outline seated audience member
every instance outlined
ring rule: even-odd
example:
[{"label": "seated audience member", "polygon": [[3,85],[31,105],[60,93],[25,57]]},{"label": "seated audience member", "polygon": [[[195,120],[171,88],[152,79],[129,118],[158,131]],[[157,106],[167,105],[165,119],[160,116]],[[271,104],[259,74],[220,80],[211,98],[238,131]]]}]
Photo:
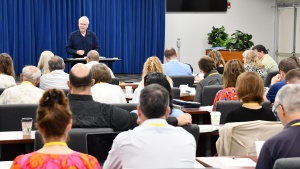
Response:
[{"label": "seated audience member", "polygon": [[42,169],[51,168],[79,168],[100,169],[100,165],[95,157],[89,155],[74,151],[68,147],[66,143],[68,139],[68,133],[72,126],[72,114],[68,104],[68,100],[65,95],[63,91],[56,89],[48,89],[44,94],[40,100],[39,106],[37,110],[37,120],[36,125],[42,136],[45,144],[42,148],[34,152],[23,155],[16,157],[11,167],[12,168],[23,168],[21,169],[36,168]]},{"label": "seated audience member", "polygon": [[111,149],[103,167],[104,169],[108,169],[115,168],[113,169],[130,168],[193,168],[195,159],[196,147],[195,140],[192,135],[183,129],[171,126],[166,121],[167,116],[168,118],[170,112],[169,101],[169,93],[165,88],[157,84],[152,84],[145,87],[142,91],[140,97],[140,102],[138,106],[138,117],[140,126],[134,129],[120,133],[115,139]]},{"label": "seated audience member", "polygon": [[262,79],[257,73],[253,72],[245,72],[238,76],[236,84],[236,90],[238,97],[242,102],[242,107],[241,107],[229,113],[225,121],[225,123],[232,122],[241,122],[259,120],[272,121],[276,121],[276,119],[273,113],[270,109],[265,108],[260,105],[264,100],[263,101],[264,88],[264,84]]},{"label": "seated audience member", "polygon": [[48,62],[50,73],[45,74],[41,76],[40,83],[39,87],[44,90],[51,88],[66,89],[68,89],[67,81],[69,80],[69,74],[64,72],[65,66],[64,60],[61,57],[57,56],[52,56]]},{"label": "seated audience member", "polygon": [[12,60],[11,56],[5,53],[1,53],[0,56],[0,88],[8,88],[16,85],[15,77],[15,73],[13,64],[13,60]]},{"label": "seated audience member", "polygon": [[110,72],[105,64],[101,63],[100,63],[93,65],[91,69],[92,79],[96,80],[95,81],[95,84],[91,89],[93,100],[104,103],[127,103],[125,96],[123,91],[119,85],[113,85],[108,83],[112,80]]},{"label": "seated audience member", "polygon": [[268,56],[268,51],[264,46],[259,44],[259,45],[254,46],[252,49],[252,51],[253,49],[258,58],[264,66],[264,67],[267,72],[268,73],[272,71],[274,71],[278,70],[278,66],[274,59],[269,55]]},{"label": "seated audience member", "polygon": [[238,95],[237,97],[235,86],[236,86],[236,82],[238,77],[241,73],[245,72],[245,70],[242,63],[239,60],[235,59],[231,59],[233,60],[229,60],[225,65],[225,67],[223,75],[223,89],[217,92],[214,100],[213,107],[213,111],[217,110],[216,109],[216,108],[217,101],[226,100],[224,101],[231,100],[238,100]]},{"label": "seated audience member", "polygon": [[220,52],[216,50],[213,50],[209,52],[208,55],[210,57],[213,59],[216,66],[217,70],[219,73],[219,74],[223,74],[224,70],[225,62]]},{"label": "seated audience member", "polygon": [[247,50],[242,54],[243,56],[244,66],[246,71],[249,72],[254,72],[258,73],[263,80],[265,80],[267,76],[267,73],[265,69],[263,64],[261,64],[261,63],[257,56],[253,50]]},{"label": "seated audience member", "polygon": [[33,66],[25,66],[22,70],[22,75],[21,73],[20,78],[21,82],[20,85],[15,86],[5,89],[3,93],[1,94],[0,99],[0,104],[37,104],[42,96],[44,92],[45,91],[35,86],[39,83],[41,72],[37,67]]},{"label": "seated audience member", "polygon": [[[86,65],[91,69],[92,66],[99,63],[100,59],[100,57],[99,53],[95,50],[90,50],[92,51],[89,51],[87,55],[86,62],[87,62]],[[110,73],[111,77],[111,78],[115,78],[115,77],[112,71],[109,67],[107,67]]]},{"label": "seated audience member", "polygon": [[200,102],[202,97],[202,91],[204,87],[204,86],[213,85],[221,85],[223,84],[222,75],[220,75],[216,69],[216,67],[213,59],[208,56],[204,56],[199,60],[198,64],[200,69],[204,74],[204,79],[199,82],[196,87],[196,93],[194,99],[195,102]]},{"label": "seated audience member", "polygon": [[300,69],[295,69],[288,71],[288,72],[285,76],[285,80],[287,84],[300,84]]},{"label": "seated audience member", "polygon": [[[169,106],[171,110],[170,115],[170,116],[177,117],[184,114],[181,110],[173,107],[173,102],[172,104],[173,99],[172,92],[170,85],[166,78],[166,75],[165,75],[161,73],[155,72],[150,72],[152,73],[148,73],[144,78],[144,86],[147,86],[151,84],[158,84],[166,88],[169,93]],[[135,110],[132,112],[137,113],[137,111]]]},{"label": "seated audience member", "polygon": [[271,81],[271,85],[266,95],[266,97],[269,101],[273,103],[275,99],[275,97],[279,89],[285,85],[286,83],[284,79],[287,72],[293,69],[299,68],[297,63],[294,59],[289,57],[290,58],[286,58],[280,61],[278,66],[279,70],[279,74],[273,77]]},{"label": "seated audience member", "polygon": [[[132,129],[137,126],[137,115],[134,113],[130,113],[122,109],[115,106],[94,101],[91,94],[91,88],[94,84],[94,79],[92,79],[90,69],[84,64],[78,63],[73,66],[70,71],[68,85],[70,89],[70,93],[68,95],[70,107],[73,114],[73,127],[101,127],[103,128],[108,127],[112,128],[116,131],[125,131],[129,129]],[[174,126],[178,125],[191,124],[191,118],[186,116],[179,118],[172,117],[168,118],[168,122]]]},{"label": "seated audience member", "polygon": [[165,59],[167,63],[163,64],[163,68],[167,75],[170,76],[190,76],[192,75],[192,71],[191,67],[187,64],[181,62],[177,59],[177,55],[175,49],[173,48],[169,48],[164,51]]},{"label": "seated audience member", "polygon": [[[165,74],[165,72],[163,68],[162,64],[159,58],[155,56],[150,56],[145,62],[143,68],[142,75],[141,79],[142,79],[138,86],[139,87],[134,90],[134,95],[132,99],[132,102],[137,103],[139,98],[140,93],[144,86],[144,78],[148,73],[153,72],[157,72]],[[169,82],[171,87],[173,87],[173,83],[172,79],[168,76],[166,76],[166,77]]]},{"label": "seated audience member", "polygon": [[48,61],[55,55],[50,51],[43,51],[40,56],[39,61],[37,67],[41,70],[42,74],[46,74],[50,72],[48,65]]},{"label": "seated audience member", "polygon": [[300,99],[299,95],[300,91],[300,86],[298,85],[291,84],[285,86],[280,89],[276,97],[274,104],[276,106],[276,110],[281,122],[284,126],[283,131],[272,137],[265,142],[262,148],[257,162],[256,169],[263,169],[272,168],[276,160],[282,158],[296,157],[300,157],[299,145],[298,142],[300,139]]}]

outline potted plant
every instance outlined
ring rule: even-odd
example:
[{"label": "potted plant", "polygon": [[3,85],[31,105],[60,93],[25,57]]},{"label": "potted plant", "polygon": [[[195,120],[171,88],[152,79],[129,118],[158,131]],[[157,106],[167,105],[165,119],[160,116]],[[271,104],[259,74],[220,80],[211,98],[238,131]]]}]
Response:
[{"label": "potted plant", "polygon": [[228,35],[225,31],[225,29],[223,25],[221,28],[217,28],[213,27],[212,28],[211,32],[207,34],[208,36],[208,44],[210,44],[214,47],[226,47],[226,41],[228,41]]},{"label": "potted plant", "polygon": [[227,43],[226,48],[228,49],[245,50],[250,48],[254,45],[252,41],[251,42],[252,36],[251,34],[243,33],[242,31],[238,30],[236,30],[236,32],[232,34],[230,38],[229,43]]}]

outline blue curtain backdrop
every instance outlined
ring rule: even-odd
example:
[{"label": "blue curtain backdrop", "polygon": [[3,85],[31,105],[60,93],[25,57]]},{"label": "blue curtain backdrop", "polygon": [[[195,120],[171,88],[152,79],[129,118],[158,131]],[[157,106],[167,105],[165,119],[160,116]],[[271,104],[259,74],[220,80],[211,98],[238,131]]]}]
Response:
[{"label": "blue curtain backdrop", "polygon": [[113,63],[113,71],[116,73],[141,73],[144,61],[149,57],[154,55],[163,60],[164,43],[165,33],[165,0],[0,0],[0,53],[4,52],[10,54],[13,58],[16,73],[20,73],[24,65],[37,65],[39,57],[42,51],[46,50],[50,50],[55,54],[64,58],[71,57],[66,54],[65,47],[69,34],[78,29],[78,20],[81,16],[85,16],[89,17],[90,23],[88,29],[94,31],[98,38],[101,48],[100,55],[111,58],[116,57],[122,59],[122,61]]}]

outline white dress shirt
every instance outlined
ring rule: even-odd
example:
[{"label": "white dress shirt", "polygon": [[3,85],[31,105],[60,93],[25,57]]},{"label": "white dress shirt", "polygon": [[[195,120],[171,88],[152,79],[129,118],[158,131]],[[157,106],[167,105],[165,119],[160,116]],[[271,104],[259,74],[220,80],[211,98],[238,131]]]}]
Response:
[{"label": "white dress shirt", "polygon": [[94,100],[98,102],[105,103],[127,103],[124,93],[120,86],[106,83],[96,83],[91,89],[92,95]]},{"label": "white dress shirt", "polygon": [[0,88],[8,88],[16,85],[15,79],[11,76],[4,74],[0,74]]},{"label": "white dress shirt", "polygon": [[51,88],[66,89],[68,89],[67,81],[69,80],[69,74],[64,72],[63,70],[55,70],[41,76],[40,81],[39,88],[40,88],[44,90]]},{"label": "white dress shirt", "polygon": [[108,169],[115,168],[113,169],[130,168],[140,169],[143,168],[193,168],[195,159],[196,151],[196,145],[194,137],[189,133],[182,128],[178,127],[171,126],[167,124],[166,120],[162,119],[148,119],[139,126],[131,130],[120,133],[115,139],[112,146],[107,159],[104,164],[103,168]]}]

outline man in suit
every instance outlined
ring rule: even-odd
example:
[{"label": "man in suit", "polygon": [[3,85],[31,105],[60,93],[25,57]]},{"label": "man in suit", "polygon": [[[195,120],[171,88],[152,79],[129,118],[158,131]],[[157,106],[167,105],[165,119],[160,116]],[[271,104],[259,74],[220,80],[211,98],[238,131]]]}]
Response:
[{"label": "man in suit", "polygon": [[138,106],[138,119],[140,126],[135,128],[135,129],[120,133],[115,139],[107,159],[104,164],[104,169],[115,168],[115,169],[124,168],[193,168],[194,164],[196,149],[196,145],[194,137],[182,128],[180,128],[168,125],[166,120],[170,113],[169,100],[169,93],[163,86],[156,84],[152,84],[145,87],[142,91],[140,97],[140,102]]},{"label": "man in suit", "polygon": [[163,66],[165,73],[169,76],[182,76],[180,75],[186,76],[190,76],[192,75],[192,71],[190,66],[184,63],[178,61],[176,52],[174,48],[169,48],[164,51],[165,59],[167,63],[163,64]]},{"label": "man in suit", "polygon": [[272,168],[276,160],[280,158],[296,157],[300,157],[300,146],[298,143],[300,139],[300,96],[299,98],[300,90],[300,85],[296,84],[288,84],[281,88],[277,94],[274,104],[275,106],[275,110],[281,122],[284,126],[284,128],[281,132],[269,139],[265,142],[262,148],[257,162],[256,169],[263,169]]}]

